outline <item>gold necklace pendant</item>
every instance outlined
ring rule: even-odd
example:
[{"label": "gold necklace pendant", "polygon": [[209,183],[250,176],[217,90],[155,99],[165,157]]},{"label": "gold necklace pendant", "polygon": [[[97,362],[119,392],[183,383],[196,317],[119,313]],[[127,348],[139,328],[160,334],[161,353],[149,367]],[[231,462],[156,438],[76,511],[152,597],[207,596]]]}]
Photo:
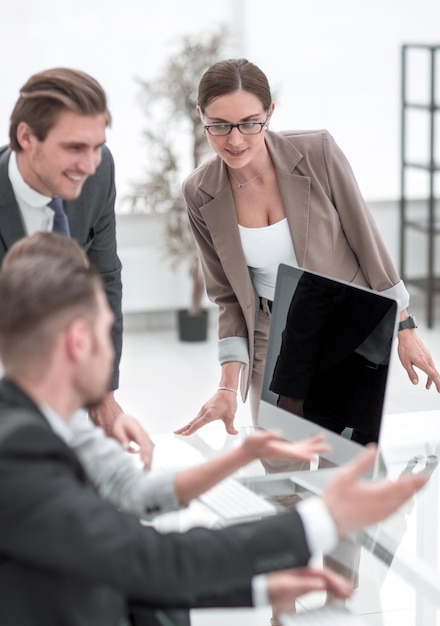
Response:
[{"label": "gold necklace pendant", "polygon": [[262,170],[256,175],[250,179],[244,182],[242,182],[238,181],[230,169],[228,169],[229,174],[237,185],[238,189],[242,190],[241,189],[258,178],[265,172],[268,167],[270,163],[270,155],[269,158]]}]

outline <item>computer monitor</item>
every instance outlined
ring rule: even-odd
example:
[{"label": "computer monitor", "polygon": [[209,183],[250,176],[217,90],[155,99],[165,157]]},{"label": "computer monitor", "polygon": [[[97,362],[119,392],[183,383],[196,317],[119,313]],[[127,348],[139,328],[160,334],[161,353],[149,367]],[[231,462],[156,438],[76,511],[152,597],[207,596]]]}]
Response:
[{"label": "computer monitor", "polygon": [[323,431],[332,449],[322,457],[330,466],[338,466],[356,456],[367,442],[379,440],[392,346],[397,331],[398,309],[396,301],[377,292],[298,268],[281,264],[278,271],[258,421],[263,428],[279,428],[287,440],[296,441]]}]

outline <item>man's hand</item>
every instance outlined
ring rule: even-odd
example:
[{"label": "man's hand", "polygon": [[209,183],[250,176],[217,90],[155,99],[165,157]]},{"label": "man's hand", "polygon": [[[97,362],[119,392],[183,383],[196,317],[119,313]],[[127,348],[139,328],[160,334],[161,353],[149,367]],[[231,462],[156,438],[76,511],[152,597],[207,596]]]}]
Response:
[{"label": "man's hand", "polygon": [[236,394],[227,390],[218,390],[202,407],[196,417],[184,426],[175,431],[175,434],[187,436],[192,434],[208,423],[219,419],[224,422],[226,430],[229,434],[237,434],[238,432],[233,424],[235,415],[237,408],[237,403]]},{"label": "man's hand", "polygon": [[243,449],[249,457],[249,461],[266,458],[277,459],[286,459],[304,461],[311,461],[318,455],[330,451],[331,447],[325,442],[325,435],[319,434],[303,440],[293,443],[286,441],[278,431],[259,429],[247,437],[242,444]]},{"label": "man's hand", "polygon": [[108,392],[103,401],[88,412],[94,423],[102,427],[107,435],[117,439],[129,452],[138,452],[146,469],[151,467],[154,444],[138,421],[134,418],[124,413],[120,405],[116,402],[113,392]]},{"label": "man's hand", "polygon": [[95,424],[102,427],[108,435],[110,434],[115,420],[124,411],[114,398],[114,392],[110,390],[99,404],[89,409],[89,416]]},{"label": "man's hand", "polygon": [[401,362],[413,384],[418,384],[419,378],[414,368],[416,367],[424,372],[427,376],[426,389],[430,389],[433,382],[438,392],[440,392],[440,375],[436,368],[431,356],[427,349],[416,333],[414,329],[406,329],[398,332],[398,354]]},{"label": "man's hand", "polygon": [[426,475],[420,473],[407,475],[394,482],[388,481],[382,481],[374,482],[362,479],[362,475],[366,473],[373,465],[376,454],[376,445],[370,445],[360,455],[351,462],[341,467],[337,475],[323,492],[323,501],[334,521],[338,534],[341,536],[353,531],[372,525],[388,517],[399,508],[420,489],[424,486],[428,479]]},{"label": "man's hand", "polygon": [[145,469],[151,469],[154,449],[155,445],[141,425],[135,418],[124,413],[121,413],[114,422],[110,435],[122,443],[122,444],[127,451],[139,454]]},{"label": "man's hand", "polygon": [[341,599],[347,599],[353,593],[353,585],[347,580],[338,574],[327,568],[319,569],[307,567],[268,573],[268,595],[275,617],[281,613],[292,611],[295,606],[295,602],[299,596],[312,592],[319,591],[326,591]]}]

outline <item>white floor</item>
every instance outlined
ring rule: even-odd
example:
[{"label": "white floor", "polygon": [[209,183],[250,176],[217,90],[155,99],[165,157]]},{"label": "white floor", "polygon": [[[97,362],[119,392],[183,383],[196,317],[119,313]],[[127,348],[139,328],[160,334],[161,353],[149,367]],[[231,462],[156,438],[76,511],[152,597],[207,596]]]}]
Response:
[{"label": "white floor", "polygon": [[[169,433],[195,416],[200,407],[217,388],[219,373],[217,362],[215,311],[213,310],[209,337],[207,342],[197,343],[180,343],[175,329],[161,329],[159,323],[154,330],[142,330],[139,320],[127,320],[127,329],[125,333],[120,386],[117,396],[124,409],[137,417],[151,434]],[[424,388],[425,379],[423,375],[418,386],[412,386],[396,355],[392,363],[386,406],[386,413],[396,413],[440,409],[440,395],[433,389],[427,392]],[[198,611],[192,613],[192,626],[245,626],[249,625],[268,626],[271,612],[267,609],[256,612],[245,610]],[[422,297],[418,294],[413,294],[411,312],[417,314],[419,325],[418,332],[440,369],[440,314],[434,329],[426,329]],[[240,403],[236,421],[236,426],[244,426],[251,423],[248,407]],[[405,616],[396,611],[396,622],[386,620],[386,626],[406,625]],[[379,624],[378,616],[371,614],[371,624]],[[388,591],[391,598],[396,589]],[[137,323],[138,329],[132,329]],[[211,426],[218,428],[218,423]]]}]

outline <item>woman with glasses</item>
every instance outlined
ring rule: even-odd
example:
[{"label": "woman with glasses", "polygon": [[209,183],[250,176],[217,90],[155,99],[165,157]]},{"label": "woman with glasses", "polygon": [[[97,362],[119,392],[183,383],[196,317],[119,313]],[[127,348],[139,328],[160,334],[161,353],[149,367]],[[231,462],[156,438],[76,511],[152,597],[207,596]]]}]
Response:
[{"label": "woman with glasses", "polygon": [[267,78],[259,68],[244,59],[223,61],[210,66],[199,83],[197,110],[206,133],[206,137],[216,155],[202,165],[184,181],[183,190],[191,225],[198,247],[208,295],[219,308],[219,356],[221,371],[219,387],[193,420],[176,432],[187,436],[214,419],[223,419],[227,431],[235,434],[234,420],[239,386],[244,401],[249,392],[252,416],[255,422],[261,391],[273,296],[278,265],[283,262],[377,290],[399,300],[403,327],[399,334],[399,356],[413,384],[419,382],[414,366],[427,373],[427,389],[433,382],[440,393],[440,377],[428,352],[415,333],[413,320],[407,313],[409,295],[392,262],[372,217],[362,197],[348,161],[330,134],[326,130],[272,132],[269,127],[274,107]]}]

